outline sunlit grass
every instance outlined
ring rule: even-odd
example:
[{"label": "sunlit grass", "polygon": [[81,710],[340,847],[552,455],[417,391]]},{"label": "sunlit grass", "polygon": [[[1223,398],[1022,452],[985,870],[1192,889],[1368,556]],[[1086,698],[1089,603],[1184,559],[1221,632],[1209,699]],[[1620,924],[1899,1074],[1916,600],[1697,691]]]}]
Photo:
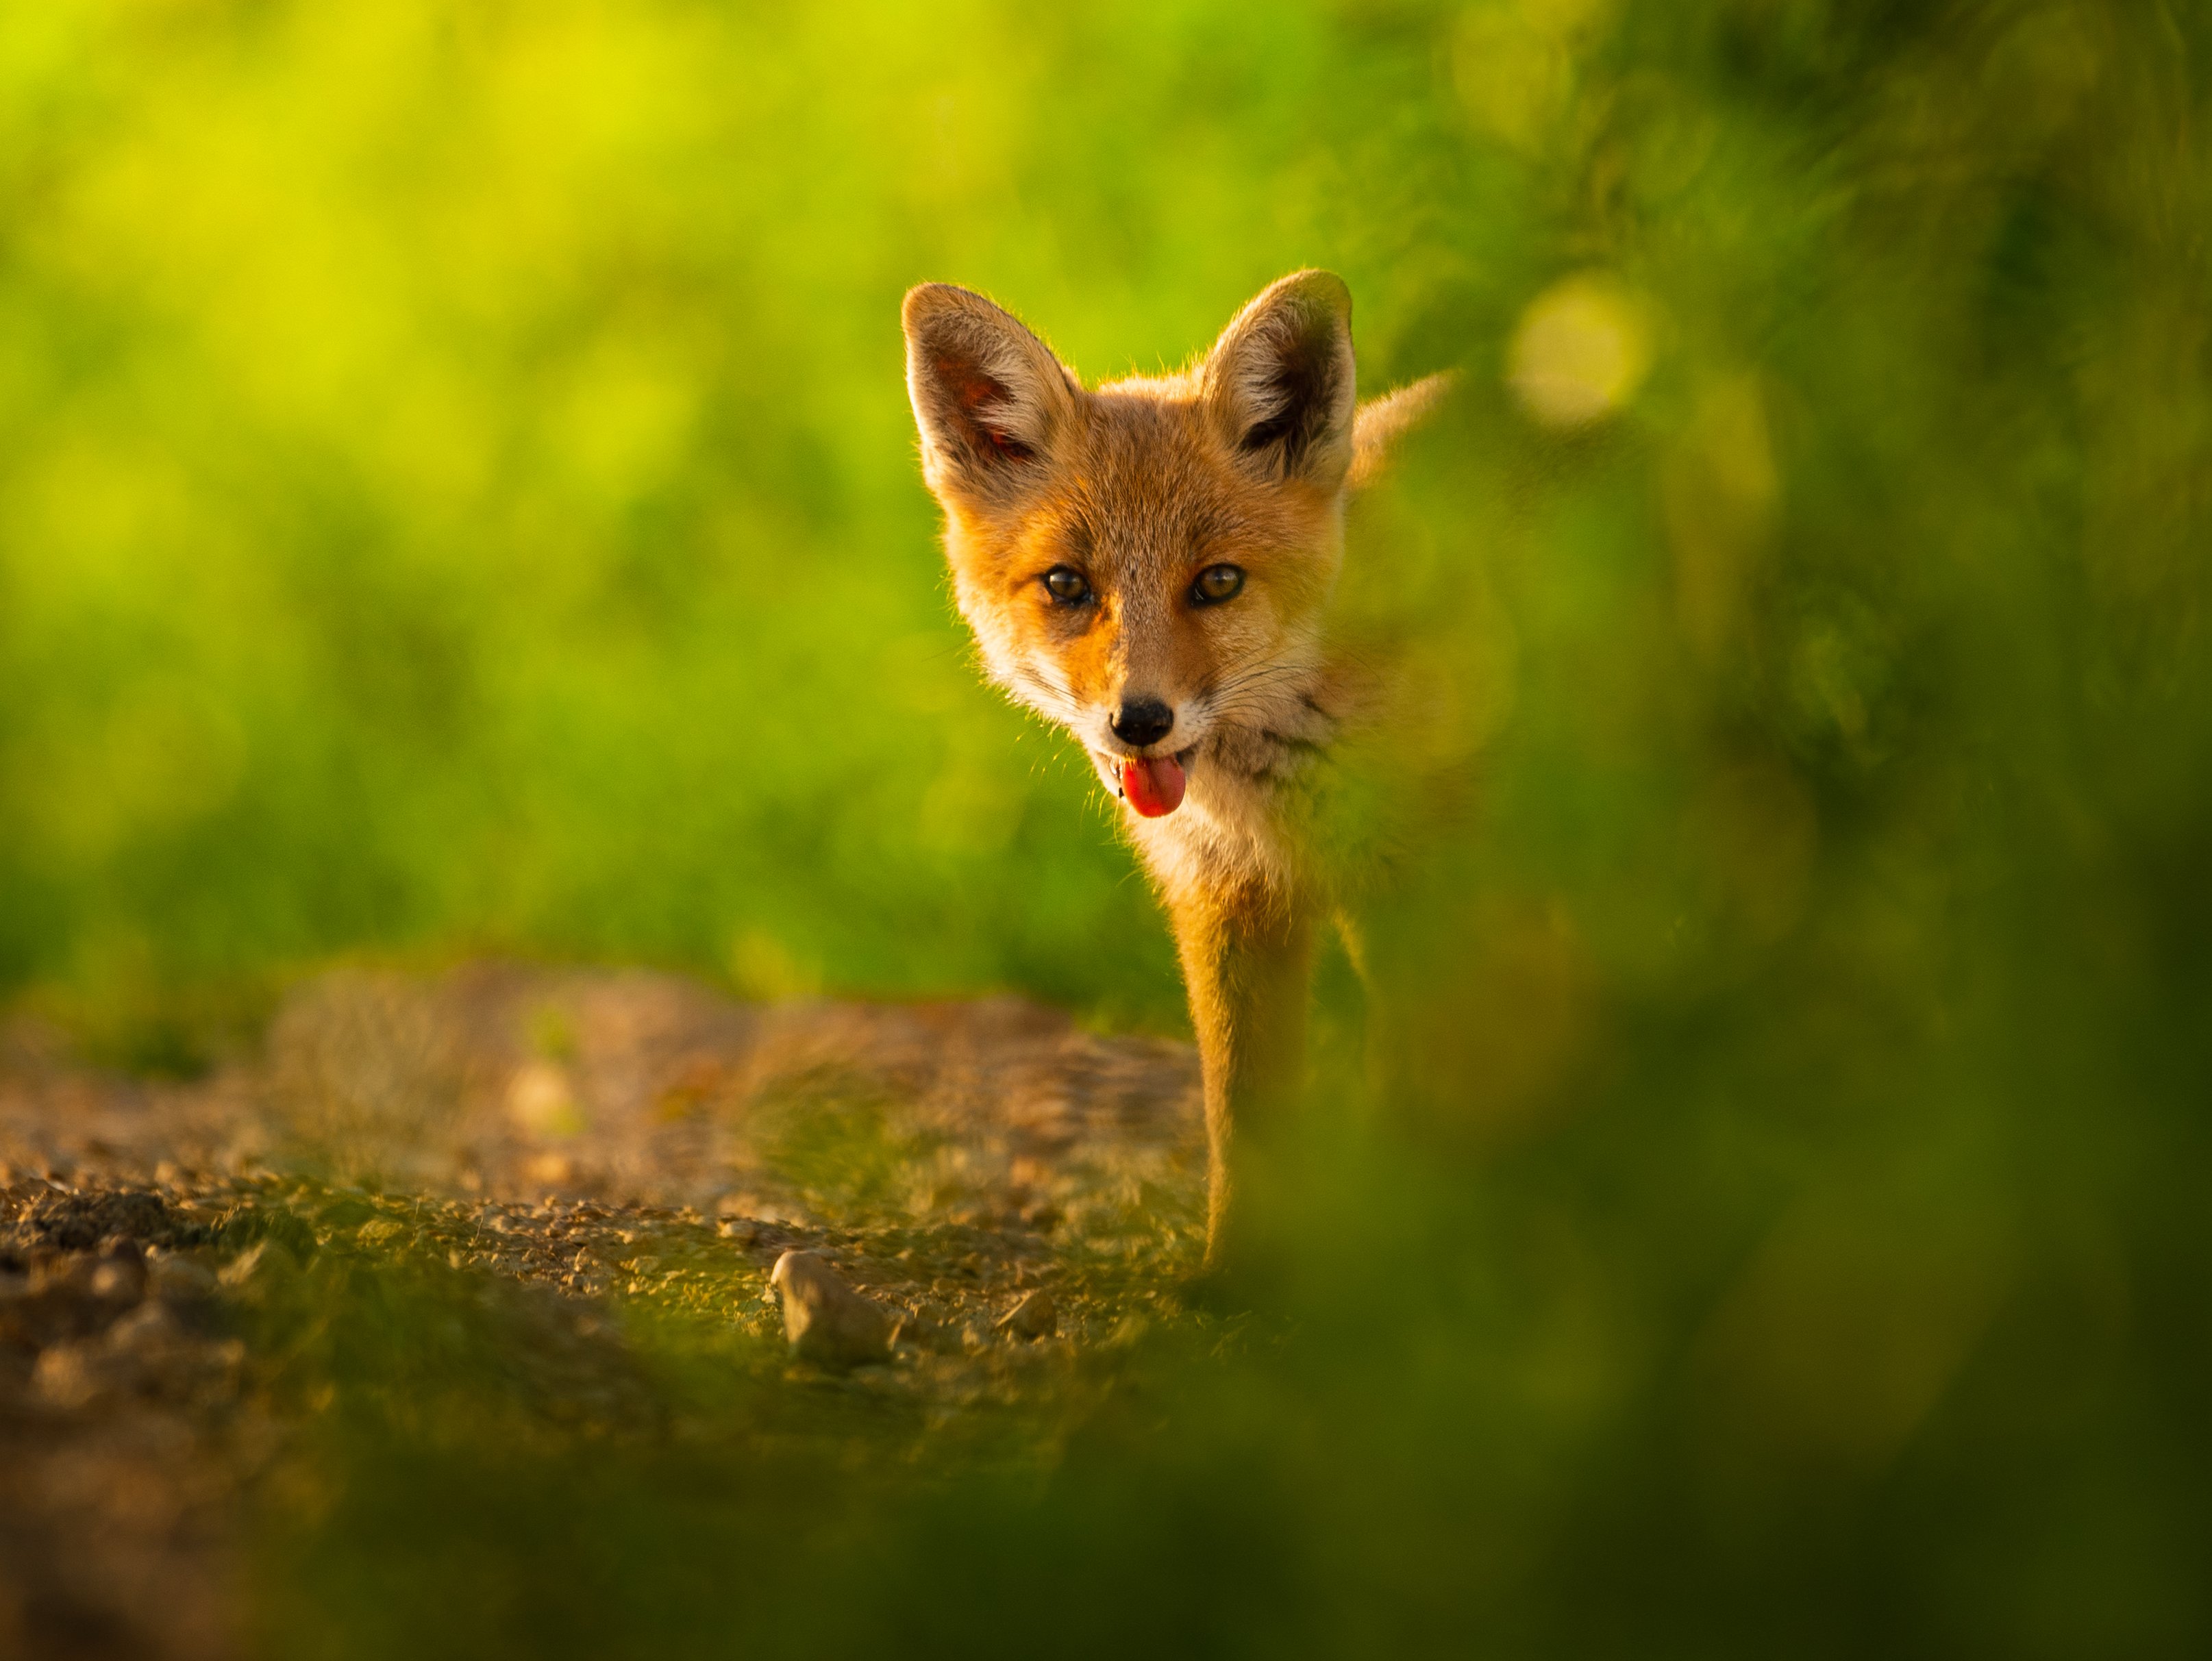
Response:
[{"label": "sunlit grass", "polygon": [[[1164,927],[1080,761],[982,688],[948,603],[900,378],[899,294],[925,278],[988,289],[1094,378],[1182,360],[1269,279],[1316,264],[1349,281],[1364,391],[1456,367],[1461,387],[1352,521],[1343,615],[1407,670],[1401,718],[1358,758],[1346,814],[1378,852],[1364,940],[1374,984],[1324,969],[1317,1097],[1273,1191],[1280,1274],[1266,1314],[1240,1323],[1176,1304],[1173,1242],[1062,1265],[1130,1306],[1126,1331],[946,1422],[918,1397],[788,1376],[753,1269],[629,1292],[607,1412],[550,1416],[512,1372],[538,1341],[441,1250],[316,1260],[266,1317],[289,1399],[323,1425],[272,1501],[259,1597],[276,1653],[824,1652],[2167,1655],[2205,1647],[2207,1256],[2202,1212],[2212,702],[2203,640],[2212,390],[2205,19],[2190,7],[1774,3],[1012,6],[50,4],[0,15],[0,979],[125,1070],[189,1073],[247,1045],[292,976],[336,955],[421,965],[484,951],[679,966],[752,997],[1027,992],[1107,1026],[1176,1031],[1181,1002]],[[888,1215],[923,1155],[844,1098],[793,1106],[777,1152],[822,1207]],[[551,1135],[567,1110],[552,1073],[515,1112]]]}]

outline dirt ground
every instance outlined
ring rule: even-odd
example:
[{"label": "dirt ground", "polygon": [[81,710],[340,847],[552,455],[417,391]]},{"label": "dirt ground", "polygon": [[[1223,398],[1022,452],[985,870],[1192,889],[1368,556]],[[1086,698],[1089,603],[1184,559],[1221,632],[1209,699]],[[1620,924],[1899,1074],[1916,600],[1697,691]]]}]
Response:
[{"label": "dirt ground", "polygon": [[890,1361],[866,1370],[885,1385],[956,1402],[1105,1338],[1195,1257],[1203,1163],[1195,1058],[1186,1045],[1085,1034],[1061,1015],[1016,1000],[914,1005],[744,1005],[673,976],[474,965],[434,979],[344,970],[301,985],[276,1014],[258,1052],[193,1083],[146,1083],[87,1069],[48,1031],[24,1019],[0,1029],[0,1655],[220,1657],[240,1646],[243,1519],[283,1458],[301,1408],[269,1390],[245,1312],[318,1254],[441,1260],[511,1289],[504,1333],[517,1382],[556,1422],[652,1413],[623,1359],[620,1306],[640,1298],[776,1339],[785,1316],[767,1277],[785,1250],[814,1251],[896,1325]]}]

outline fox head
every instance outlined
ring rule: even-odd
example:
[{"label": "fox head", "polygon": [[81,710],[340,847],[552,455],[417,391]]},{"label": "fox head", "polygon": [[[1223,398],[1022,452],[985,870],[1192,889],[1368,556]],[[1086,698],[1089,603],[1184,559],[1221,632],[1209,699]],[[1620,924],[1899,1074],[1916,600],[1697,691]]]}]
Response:
[{"label": "fox head", "polygon": [[1324,612],[1340,562],[1346,493],[1433,386],[1358,410],[1348,289],[1335,275],[1309,270],[1276,282],[1241,312],[1204,357],[1182,373],[1086,387],[1032,332],[994,303],[958,287],[928,283],[908,292],[903,307],[908,378],[927,481],[942,506],[957,600],[995,682],[1084,743],[1102,778],[1147,817],[1176,810],[1188,779],[1201,802],[1327,741],[1331,719],[1319,689]]}]

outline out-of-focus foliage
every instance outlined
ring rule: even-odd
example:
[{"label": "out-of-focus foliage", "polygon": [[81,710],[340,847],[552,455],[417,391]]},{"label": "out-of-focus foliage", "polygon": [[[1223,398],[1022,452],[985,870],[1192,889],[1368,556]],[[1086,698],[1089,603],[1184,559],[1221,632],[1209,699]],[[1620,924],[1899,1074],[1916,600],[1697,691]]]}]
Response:
[{"label": "out-of-focus foliage", "polygon": [[[1348,277],[1370,384],[1460,365],[1464,391],[1356,521],[1346,605],[1401,631],[1431,702],[1417,773],[1476,782],[1417,843],[1373,937],[1394,1000],[1399,1087],[1356,1145],[1319,1102],[1313,1160],[1280,1173],[1297,1324],[1224,1359],[1170,1358],[1075,1437],[1050,1475],[896,1481],[841,1464],[713,1464],[716,1482],[457,1438],[364,1459],[321,1558],[319,1653],[423,1652],[471,1588],[555,1600],[544,1643],[616,1628],[842,1652],[1127,1652],[2160,1656],[2212,1643],[2212,1246],[2202,1217],[2212,1006],[2212,688],[2203,635],[2212,520],[2212,28],[2186,5],[1638,0],[1112,7],[46,3],[0,18],[0,973],[102,1006],[356,947],[630,954],[705,967],[757,991],[1016,985],[1130,1019],[1173,1018],[1169,954],[1078,767],[976,686],[944,598],[898,376],[897,294],[931,276],[993,291],[1094,374],[1185,354],[1268,278],[1315,263]],[[470,1577],[410,1533],[428,1515],[469,1543]],[[746,1488],[805,1524],[764,1544]]]}]

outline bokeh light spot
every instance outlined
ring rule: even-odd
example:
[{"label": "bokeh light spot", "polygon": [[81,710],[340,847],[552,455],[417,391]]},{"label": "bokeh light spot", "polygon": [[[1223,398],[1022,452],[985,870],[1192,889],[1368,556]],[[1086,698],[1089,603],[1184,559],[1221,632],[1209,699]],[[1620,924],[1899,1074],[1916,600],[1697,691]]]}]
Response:
[{"label": "bokeh light spot", "polygon": [[1611,415],[1627,404],[1643,382],[1651,364],[1650,320],[1641,302],[1622,285],[1601,273],[1570,276],[1541,294],[1523,312],[1510,351],[1508,381],[1528,413],[1545,426],[1565,428],[1584,426]]}]

